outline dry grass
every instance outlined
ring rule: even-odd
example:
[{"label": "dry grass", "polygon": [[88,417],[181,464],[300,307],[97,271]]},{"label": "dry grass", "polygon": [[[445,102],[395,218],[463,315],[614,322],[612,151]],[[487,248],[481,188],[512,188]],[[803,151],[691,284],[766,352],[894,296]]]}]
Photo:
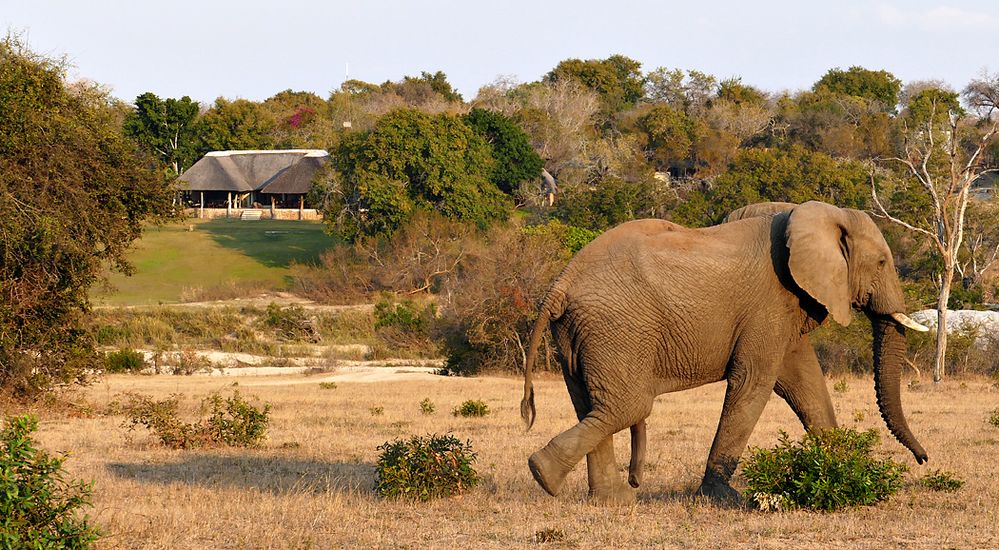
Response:
[{"label": "dry grass", "polygon": [[[66,467],[75,475],[96,481],[94,518],[104,531],[101,548],[327,548],[332,547],[501,548],[537,546],[536,533],[549,547],[832,548],[982,548],[999,546],[999,460],[999,429],[987,423],[988,412],[995,408],[999,392],[983,379],[947,383],[940,389],[905,390],[904,400],[911,424],[930,454],[931,462],[922,468],[888,435],[878,415],[870,380],[850,378],[847,391],[833,395],[841,425],[880,429],[885,451],[912,466],[907,489],[881,506],[831,514],[799,512],[772,515],[724,507],[691,496],[700,479],[722,402],[723,384],[660,397],[649,424],[650,446],[646,476],[635,508],[597,508],[585,503],[585,465],[576,466],[561,497],[550,498],[531,480],[525,458],[574,421],[563,383],[554,377],[537,382],[538,422],[530,433],[523,432],[518,411],[522,382],[514,378],[439,379],[371,383],[339,382],[335,391],[319,387],[325,377],[239,378],[240,392],[272,403],[270,438],[259,450],[176,451],[164,449],[143,432],[127,433],[120,417],[67,415],[64,411],[43,413],[39,441],[48,449],[72,452]],[[464,497],[422,504],[378,500],[372,490],[377,445],[396,437],[446,431],[473,442],[484,483]],[[185,394],[184,404],[191,412],[202,396],[232,383],[220,378],[117,375],[85,390],[83,397],[98,411],[123,391],[138,391],[161,397],[177,392]],[[751,440],[751,445],[772,447],[781,427],[797,437],[802,430],[788,407],[774,396]],[[968,483],[956,493],[934,492],[914,484],[930,467],[953,471]],[[457,418],[445,413],[467,399],[484,399],[492,413],[484,418]],[[627,467],[627,433],[616,439],[619,464]],[[425,397],[437,404],[435,415],[420,414],[420,403]],[[384,415],[370,415],[373,407],[384,407]]]}]

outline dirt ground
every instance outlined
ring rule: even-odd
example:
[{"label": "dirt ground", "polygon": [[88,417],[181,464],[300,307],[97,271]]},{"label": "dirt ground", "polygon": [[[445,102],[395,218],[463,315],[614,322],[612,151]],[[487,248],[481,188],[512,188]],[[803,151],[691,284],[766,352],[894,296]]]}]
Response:
[{"label": "dirt ground", "polygon": [[[721,507],[692,495],[700,479],[721,406],[725,386],[718,384],[660,397],[649,421],[649,453],[646,474],[635,507],[596,508],[585,501],[585,465],[577,465],[560,497],[550,497],[537,486],[525,465],[528,455],[575,421],[562,380],[543,377],[537,384],[538,422],[526,433],[518,416],[523,381],[513,377],[443,378],[414,367],[395,366],[395,372],[344,371],[312,376],[111,376],[70,398],[81,407],[73,413],[43,411],[38,439],[46,449],[70,453],[66,466],[74,476],[95,481],[95,505],[90,514],[102,530],[101,548],[653,548],[999,548],[999,429],[986,422],[990,411],[999,406],[999,391],[988,380],[951,381],[934,390],[925,384],[904,390],[903,398],[910,424],[930,454],[930,464],[918,467],[905,449],[891,438],[878,414],[871,379],[851,378],[832,395],[841,425],[880,430],[883,451],[911,467],[905,490],[878,506],[826,514],[799,512],[768,514],[740,508]],[[191,415],[205,394],[233,389],[272,405],[268,441],[256,449],[167,450],[143,431],[128,432],[121,417],[101,414],[124,390],[162,397],[178,392]],[[472,442],[482,483],[465,496],[426,503],[383,501],[374,494],[374,467],[382,442],[411,435],[448,432]],[[803,431],[789,408],[774,396],[749,443],[770,448],[781,428],[797,438]],[[937,468],[955,473],[967,483],[956,493],[933,492],[912,481]],[[453,417],[450,411],[466,399],[483,399],[492,411],[483,419]],[[615,447],[624,478],[628,453],[626,432],[618,435]],[[419,403],[427,397],[437,406],[435,414],[422,415]]]}]

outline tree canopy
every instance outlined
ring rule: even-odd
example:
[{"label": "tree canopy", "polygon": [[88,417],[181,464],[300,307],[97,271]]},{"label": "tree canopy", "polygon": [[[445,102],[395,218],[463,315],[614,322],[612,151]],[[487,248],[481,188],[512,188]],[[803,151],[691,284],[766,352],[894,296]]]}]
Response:
[{"label": "tree canopy", "polygon": [[507,217],[512,204],[491,179],[495,165],[491,146],[459,117],[447,114],[432,115],[409,109],[393,111],[380,118],[372,130],[354,134],[344,140],[336,153],[335,165],[339,167],[339,173],[334,173],[317,189],[323,203],[324,216],[338,234],[349,239],[362,235],[390,234],[416,210],[433,210],[447,217],[471,222],[481,227]]},{"label": "tree canopy", "polygon": [[134,109],[127,114],[124,125],[125,134],[134,140],[143,148],[171,170],[171,175],[175,177],[198,160],[197,137],[194,126],[200,108],[199,104],[186,95],[179,99],[170,98],[162,99],[151,92],[147,92],[135,98]]},{"label": "tree canopy", "polygon": [[826,90],[835,93],[878,101],[883,110],[893,112],[898,102],[898,96],[901,89],[901,81],[888,71],[883,70],[873,71],[858,66],[854,66],[845,71],[838,68],[830,69],[813,87],[813,91]]},{"label": "tree canopy", "polygon": [[15,38],[0,42],[0,297],[0,386],[17,394],[34,394],[54,381],[74,381],[96,362],[93,346],[82,326],[84,314],[89,307],[88,290],[97,282],[106,264],[126,271],[129,267],[124,254],[139,234],[144,220],[167,212],[172,194],[161,178],[147,169],[148,160],[123,133],[119,116],[107,94],[96,86],[66,84],[63,65],[27,51]]}]

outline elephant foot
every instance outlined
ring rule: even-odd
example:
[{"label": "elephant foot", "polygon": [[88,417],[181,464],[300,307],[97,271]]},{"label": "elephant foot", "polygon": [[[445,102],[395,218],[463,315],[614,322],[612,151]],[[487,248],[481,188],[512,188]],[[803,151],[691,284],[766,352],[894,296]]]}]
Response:
[{"label": "elephant foot", "polygon": [[560,490],[567,474],[572,469],[571,465],[567,467],[547,445],[546,447],[538,451],[531,455],[528,461],[529,468],[534,478],[541,487],[550,495],[556,496]]},{"label": "elephant foot", "polygon": [[732,488],[727,482],[715,480],[712,481],[704,480],[696,493],[709,498],[720,503],[731,504],[742,504],[742,497],[739,492]]},{"label": "elephant foot", "polygon": [[622,484],[615,484],[613,487],[596,490],[591,490],[588,496],[589,503],[599,506],[630,506],[636,504],[636,492],[632,488]]}]

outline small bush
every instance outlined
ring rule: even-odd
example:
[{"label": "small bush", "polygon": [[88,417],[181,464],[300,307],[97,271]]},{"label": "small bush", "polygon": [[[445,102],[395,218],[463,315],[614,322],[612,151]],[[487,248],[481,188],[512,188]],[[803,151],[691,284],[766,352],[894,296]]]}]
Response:
[{"label": "small bush", "polygon": [[0,548],[88,548],[98,537],[97,529],[89,524],[87,516],[79,517],[80,509],[91,506],[92,485],[79,481],[65,481],[63,467],[64,457],[51,457],[43,450],[36,447],[31,435],[37,428],[37,419],[30,415],[6,418],[0,433]]},{"label": "small bush", "polygon": [[[374,312],[375,322],[374,326],[377,337],[387,348],[383,352],[394,357],[401,355],[416,357],[439,357],[438,345],[431,339],[430,330],[437,313],[437,309],[435,303],[428,303],[422,306],[410,300],[395,302],[391,294],[385,294],[375,305]],[[379,356],[377,348],[374,353]]]},{"label": "small bush", "polygon": [[460,494],[478,484],[478,476],[473,467],[476,456],[469,442],[463,443],[451,434],[444,435],[414,436],[408,440],[394,440],[377,447],[381,451],[376,468],[376,493],[383,498],[406,498],[423,501],[438,497],[443,497]]},{"label": "small bush", "polygon": [[999,408],[992,410],[988,419],[988,423],[995,427],[999,427]]},{"label": "small bush", "polygon": [[841,379],[834,384],[833,388],[836,393],[846,393],[849,388],[847,381],[845,379]]},{"label": "small bush", "polygon": [[134,373],[142,371],[146,365],[143,353],[130,349],[124,348],[117,351],[110,352],[105,355],[105,372],[110,373]]},{"label": "small bush", "polygon": [[535,532],[534,537],[534,542],[538,544],[553,543],[565,541],[566,537],[565,533],[562,529],[548,527]]},{"label": "small bush", "polygon": [[835,511],[849,506],[870,505],[885,499],[901,488],[903,475],[907,470],[906,466],[890,459],[878,460],[870,456],[879,439],[877,430],[858,432],[851,429],[834,428],[817,432],[806,433],[800,442],[791,442],[787,434],[781,431],[778,445],[772,449],[752,449],[750,458],[742,469],[748,483],[747,495],[763,511],[776,511],[800,508],[821,511]]},{"label": "small bush", "polygon": [[126,394],[127,402],[121,405],[121,410],[128,418],[125,424],[130,430],[142,426],[153,431],[163,444],[173,449],[184,449],[215,446],[228,446],[249,447],[257,444],[265,437],[270,405],[265,403],[262,409],[253,406],[243,399],[237,390],[231,397],[223,398],[219,393],[213,393],[202,401],[202,410],[208,410],[208,416],[193,423],[185,423],[178,417],[179,396],[175,395],[160,401],[138,394]]},{"label": "small bush", "polygon": [[318,386],[322,389],[332,390],[337,388],[337,386],[336,382],[328,381],[330,382],[320,382]]},{"label": "small bush", "polygon": [[261,322],[266,326],[272,328],[280,339],[291,341],[299,340],[318,341],[320,337],[315,321],[307,317],[304,309],[298,305],[292,305],[284,307],[272,302],[267,307]]},{"label": "small bush", "polygon": [[928,473],[919,479],[918,483],[923,486],[931,490],[937,491],[954,492],[963,487],[964,481],[957,477],[955,473],[936,470]]},{"label": "small bush", "polygon": [[482,400],[467,400],[451,411],[453,416],[471,417],[481,417],[486,416],[489,412],[488,406]]},{"label": "small bush", "polygon": [[382,406],[375,406],[369,408],[369,412],[371,416],[379,416],[383,415],[384,411],[384,407]]},{"label": "small bush", "polygon": [[436,405],[428,398],[424,398],[420,403],[420,407],[422,415],[432,415],[436,410]]}]

